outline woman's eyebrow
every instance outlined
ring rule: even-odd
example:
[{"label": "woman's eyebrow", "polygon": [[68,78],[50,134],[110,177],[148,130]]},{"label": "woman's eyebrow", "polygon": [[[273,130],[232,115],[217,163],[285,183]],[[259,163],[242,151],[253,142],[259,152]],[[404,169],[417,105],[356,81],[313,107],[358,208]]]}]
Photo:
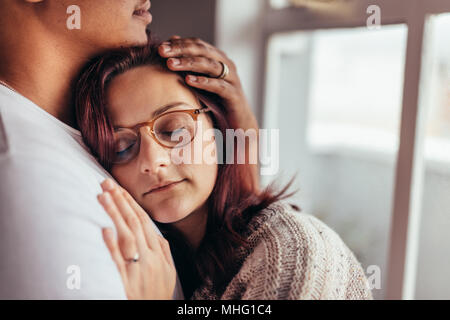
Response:
[{"label": "woman's eyebrow", "polygon": [[[188,106],[189,104],[185,102],[171,102],[159,108],[151,114],[151,115],[149,120],[153,119],[158,116],[168,111],[169,110],[183,105]],[[134,126],[134,124],[132,125],[127,126],[119,125],[113,125],[114,129],[123,128],[130,128]]]},{"label": "woman's eyebrow", "polygon": [[187,105],[187,103],[183,102],[172,102],[174,103],[170,103],[161,107],[155,111],[153,113],[151,117],[154,118],[160,115],[173,108],[177,107],[181,105]]}]

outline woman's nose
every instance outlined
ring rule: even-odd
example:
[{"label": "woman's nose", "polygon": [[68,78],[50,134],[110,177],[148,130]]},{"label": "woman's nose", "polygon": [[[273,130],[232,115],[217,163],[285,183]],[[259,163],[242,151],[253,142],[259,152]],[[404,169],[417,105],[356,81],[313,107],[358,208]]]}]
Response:
[{"label": "woman's nose", "polygon": [[139,162],[141,173],[156,173],[160,170],[170,165],[170,153],[168,149],[160,145],[153,137],[150,132],[148,128],[141,128],[141,143],[139,157]]}]

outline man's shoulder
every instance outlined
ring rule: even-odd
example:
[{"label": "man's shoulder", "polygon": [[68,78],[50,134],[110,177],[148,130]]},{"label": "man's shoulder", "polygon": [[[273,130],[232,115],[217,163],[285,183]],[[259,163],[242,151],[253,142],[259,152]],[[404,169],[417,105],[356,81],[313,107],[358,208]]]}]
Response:
[{"label": "man's shoulder", "polygon": [[[97,195],[102,191],[99,183],[102,179],[102,172],[93,159],[68,132],[44,112],[23,97],[7,92],[3,88],[0,92],[0,242],[2,246],[2,259],[0,259],[0,299],[48,299],[125,298],[125,292],[117,269],[101,237],[101,227],[114,227],[111,220],[97,201]],[[70,276],[73,271],[82,272],[82,287],[78,290],[71,290]]]},{"label": "man's shoulder", "polygon": [[8,153],[9,149],[8,139],[7,138],[6,129],[4,125],[1,112],[0,113],[0,155]]},{"label": "man's shoulder", "polygon": [[[3,208],[8,208],[17,214],[35,212],[41,216],[45,214],[52,214],[52,209],[58,208],[68,211],[78,208],[88,213],[88,207],[94,216],[105,216],[97,205],[96,195],[101,192],[100,183],[108,174],[68,131],[47,117],[44,111],[35,105],[25,105],[32,103],[24,98],[6,96],[0,90],[0,176],[2,180],[0,187],[0,196]],[[25,195],[27,205],[23,204]]]},{"label": "man's shoulder", "polygon": [[[42,167],[50,167],[46,170],[63,171],[61,175],[72,176],[76,174],[80,180],[86,177],[94,177],[97,182],[109,176],[90,153],[82,141],[81,134],[76,130],[67,126],[49,114],[27,99],[17,94],[13,95],[0,90],[0,170],[11,170],[42,171]],[[21,167],[25,163],[26,168]]]},{"label": "man's shoulder", "polygon": [[73,147],[73,137],[60,126],[55,123],[55,118],[33,103],[25,98],[17,94],[14,96],[6,95],[0,91],[0,118],[1,142],[5,147],[3,149],[3,154],[8,153],[15,156],[28,151],[36,153],[52,152],[53,151],[57,152],[62,150],[61,148],[69,148]]}]

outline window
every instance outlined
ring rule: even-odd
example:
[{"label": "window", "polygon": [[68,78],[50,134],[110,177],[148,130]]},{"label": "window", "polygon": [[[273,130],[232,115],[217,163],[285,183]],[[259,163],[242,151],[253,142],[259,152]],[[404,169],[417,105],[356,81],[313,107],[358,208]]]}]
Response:
[{"label": "window", "polygon": [[278,9],[288,7],[290,5],[289,0],[270,0],[270,2],[271,6]]},{"label": "window", "polygon": [[388,26],[378,31],[370,31],[365,28],[343,29],[311,32],[312,41],[311,46],[312,53],[310,78],[308,82],[310,87],[308,131],[308,142],[312,149],[328,149],[333,148],[339,150],[348,149],[368,151],[377,151],[391,155],[397,152],[403,82],[407,30],[404,25]]},{"label": "window", "polygon": [[[269,64],[268,77],[272,94],[271,103],[266,105],[264,127],[280,128],[280,179],[285,182],[297,173],[296,186],[299,190],[296,200],[303,210],[321,219],[338,232],[366,269],[373,265],[379,267],[382,274],[386,274],[389,236],[395,166],[397,156],[407,30],[405,25],[393,25],[374,32],[363,28],[321,30],[275,34],[269,41]],[[382,298],[385,286],[380,284],[380,288],[374,290],[375,297]]]},{"label": "window", "polygon": [[[450,189],[450,94],[450,47],[448,43],[450,2],[441,0],[368,1],[362,0],[333,1],[328,8],[325,1],[304,1],[301,7],[290,6],[291,1],[271,0],[264,13],[263,35],[267,50],[265,77],[259,91],[265,92],[262,127],[280,128],[280,175],[286,181],[297,173],[297,186],[300,190],[297,200],[302,208],[322,219],[342,235],[366,267],[374,263],[382,268],[382,289],[373,291],[376,298],[450,298],[450,275],[447,271],[450,264],[450,258],[446,258],[450,241],[446,237],[450,225],[448,196]],[[369,30],[366,26],[368,16],[367,9],[372,5],[378,5],[381,15],[381,30]]]},{"label": "window", "polygon": [[425,160],[421,173],[423,177],[423,189],[421,195],[421,203],[420,236],[418,245],[417,274],[415,297],[419,299],[448,299],[450,295],[450,275],[447,270],[450,270],[450,237],[448,236],[450,228],[450,137],[450,43],[444,40],[450,33],[450,14],[441,14],[429,17],[426,35],[427,56],[425,60],[421,89],[423,98],[421,106],[426,110],[423,156]]}]

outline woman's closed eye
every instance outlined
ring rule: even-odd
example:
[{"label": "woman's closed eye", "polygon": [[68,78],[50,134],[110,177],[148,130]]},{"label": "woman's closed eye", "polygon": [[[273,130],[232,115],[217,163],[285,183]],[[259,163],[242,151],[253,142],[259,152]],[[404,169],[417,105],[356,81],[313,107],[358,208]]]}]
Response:
[{"label": "woman's closed eye", "polygon": [[137,140],[123,139],[119,139],[116,143],[116,156],[117,160],[120,160],[127,157],[132,153],[134,152],[134,149],[137,142]]},{"label": "woman's closed eye", "polygon": [[121,149],[123,150],[119,150],[115,153],[120,154],[124,154],[132,149],[135,143],[136,142],[134,142],[130,144],[124,148]]},{"label": "woman's closed eye", "polygon": [[178,128],[171,130],[166,130],[158,132],[158,135],[167,137],[171,137],[175,135],[177,136],[187,130],[185,127],[180,127],[182,128]]}]

